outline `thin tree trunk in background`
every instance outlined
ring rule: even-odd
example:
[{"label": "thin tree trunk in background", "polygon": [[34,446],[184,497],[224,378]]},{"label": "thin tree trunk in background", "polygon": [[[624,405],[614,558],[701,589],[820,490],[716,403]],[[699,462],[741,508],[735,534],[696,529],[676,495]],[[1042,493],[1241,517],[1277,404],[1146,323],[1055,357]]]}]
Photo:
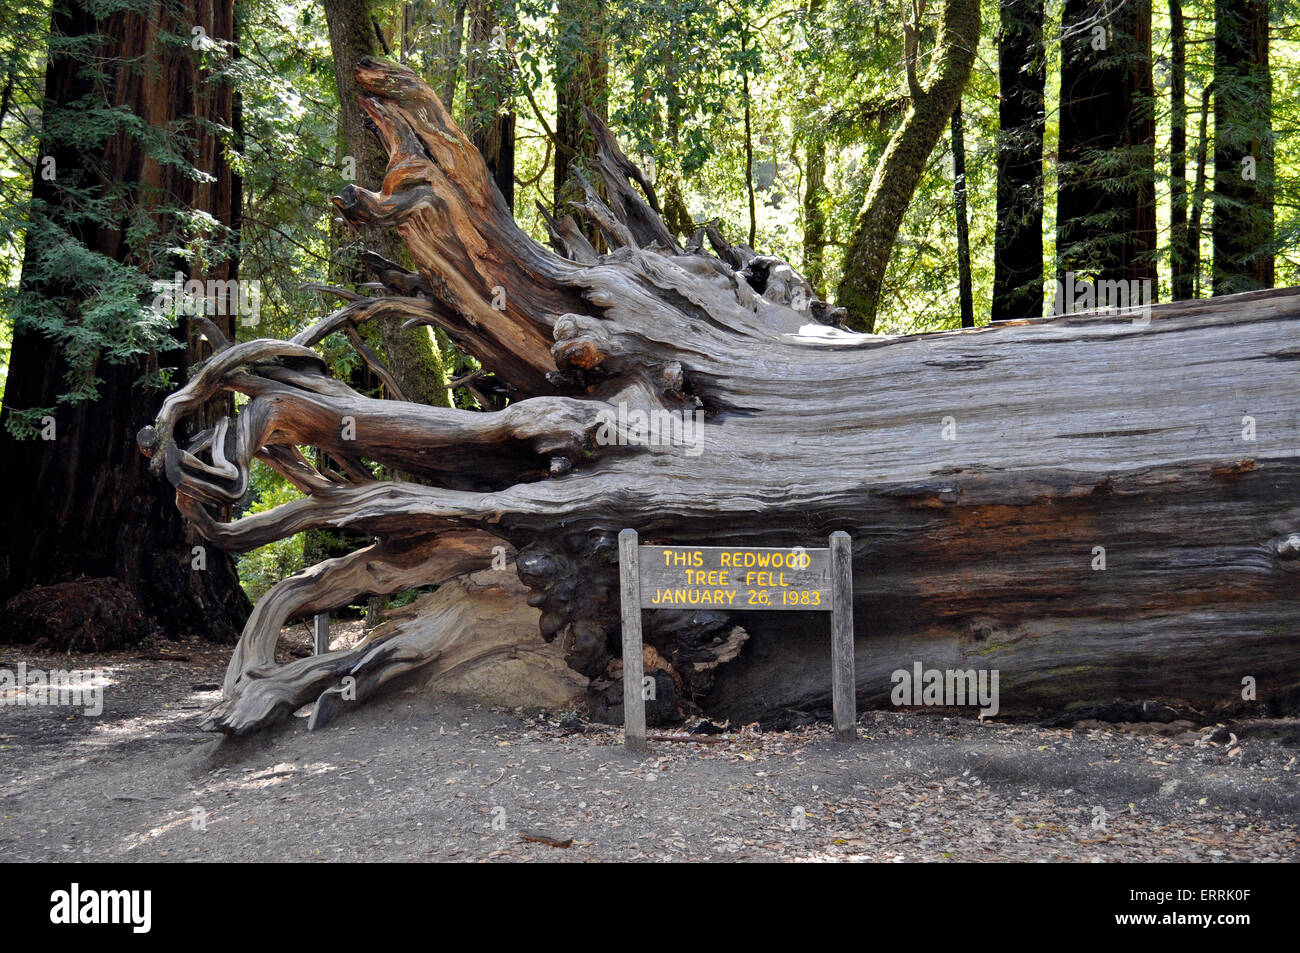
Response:
[{"label": "thin tree trunk in background", "polygon": [[[752,106],[751,100],[749,71],[747,65],[742,65],[742,92],[744,127],[745,157],[745,180],[748,199],[749,224],[748,233],[748,244],[752,248],[756,241],[756,201],[753,172]],[[748,25],[742,26],[741,41],[742,60],[744,62],[749,40]]]},{"label": "thin tree trunk in background", "polygon": [[[555,132],[557,138],[554,171],[555,210],[558,215],[568,214],[568,201],[581,198],[582,189],[569,179],[572,164],[589,165],[595,158],[596,143],[583,118],[583,106],[591,109],[603,122],[608,118],[608,60],[606,47],[604,5],[600,0],[558,0],[554,31],[558,39],[555,68],[557,107]],[[590,237],[597,238],[596,231],[586,228]]]},{"label": "thin tree trunk in background", "polygon": [[466,130],[483,157],[508,207],[513,211],[515,170],[515,113],[507,107],[510,97],[511,78],[505,64],[504,27],[497,0],[471,0],[466,14],[468,21],[468,53],[466,63]]},{"label": "thin tree trunk in background", "polygon": [[677,240],[689,238],[695,230],[695,225],[684,194],[683,170],[680,163],[681,149],[681,112],[682,102],[680,86],[682,80],[681,61],[677,51],[682,44],[679,24],[674,20],[670,25],[674,42],[666,54],[663,66],[666,91],[666,118],[667,140],[672,152],[673,159],[661,167],[662,174],[656,186],[661,198],[663,223]]},{"label": "thin tree trunk in background", "polygon": [[956,220],[961,328],[974,328],[972,281],[967,210],[966,169],[962,108],[960,100],[951,120],[951,130],[954,176],[954,204]]},{"label": "thin tree trunk in background", "polygon": [[1002,0],[999,38],[1000,128],[997,143],[997,205],[991,321],[1041,317],[1043,310],[1043,219],[1044,197],[1043,158],[1045,117],[1046,61],[1043,33],[1045,13],[1043,0]]},{"label": "thin tree trunk in background", "polygon": [[1171,56],[1170,221],[1171,290],[1173,300],[1184,300],[1191,297],[1193,289],[1193,276],[1189,269],[1190,261],[1188,244],[1186,154],[1186,36],[1182,10],[1182,0],[1169,0]]},{"label": "thin tree trunk in background", "polygon": [[[240,185],[214,125],[238,131],[238,100],[232,85],[207,73],[190,44],[165,41],[160,33],[189,37],[195,25],[216,41],[237,42],[233,2],[223,0],[102,15],[80,0],[55,0],[50,32],[61,37],[99,37],[78,55],[53,50],[46,64],[42,156],[54,159],[55,179],[33,176],[33,198],[42,205],[41,222],[95,253],[155,275],[180,271],[197,280],[236,280],[238,259],[233,256],[204,270],[180,260],[157,259],[153,248],[185,244],[185,211],[196,210],[233,229],[239,226]],[[116,578],[169,635],[199,634],[218,640],[235,637],[249,609],[230,557],[207,544],[198,563],[192,547],[202,544],[176,512],[173,493],[161,490],[134,444],[137,431],[150,423],[164,395],[137,384],[150,367],[146,357],[114,364],[101,356],[93,372],[100,380],[96,399],[59,405],[58,396],[68,390],[68,361],[54,338],[19,320],[14,330],[0,431],[3,485],[0,491],[0,599],[31,587],[88,576]],[[146,153],[137,131],[106,132],[85,143],[58,132],[88,96],[95,106],[118,106],[160,137],[168,130],[189,129],[176,143],[184,160],[211,177],[204,182]],[[40,277],[37,227],[28,233],[21,288],[24,295],[69,302],[63,321],[81,325],[86,294],[75,285]],[[211,351],[189,318],[181,317],[179,333],[186,347],[152,356],[177,379]],[[16,439],[7,428],[14,412],[54,406],[56,440]],[[86,195],[115,203],[111,213],[120,229],[85,220]],[[234,409],[227,399],[200,417],[195,429],[203,429]],[[236,316],[213,314],[210,319],[233,340]],[[92,55],[101,75],[88,75],[87,56]],[[140,243],[138,236],[146,225],[157,231]]]},{"label": "thin tree trunk in background", "polygon": [[1155,129],[1151,50],[1151,0],[1131,0],[1116,8],[1096,0],[1067,0],[1063,21],[1058,194],[1057,205],[1057,270],[1104,280],[1152,280],[1156,279],[1156,216],[1154,150]]},{"label": "thin tree trunk in background", "polygon": [[[363,188],[378,189],[386,176],[388,161],[386,153],[366,128],[363,110],[354,107],[360,90],[352,70],[361,58],[384,54],[368,0],[323,0],[328,24],[345,142],[349,155],[355,159],[356,183]],[[427,327],[401,329],[401,319],[386,316],[377,320],[381,341],[393,375],[407,399],[437,406],[449,406],[449,400],[442,358]],[[369,227],[360,229],[360,239],[365,248],[399,264],[408,261],[408,253],[391,229]]]},{"label": "thin tree trunk in background", "polygon": [[1192,195],[1191,210],[1188,228],[1188,268],[1192,283],[1192,297],[1201,297],[1201,243],[1203,210],[1206,194],[1209,142],[1208,121],[1210,100],[1215,86],[1212,82],[1203,90],[1198,128],[1198,150],[1196,163],[1196,177]]},{"label": "thin tree trunk in background", "polygon": [[825,198],[826,150],[824,138],[816,135],[808,137],[805,145],[806,153],[805,191],[803,198],[803,216],[804,224],[802,265],[805,277],[820,296],[823,292],[824,278],[824,264],[827,218],[823,203]]},{"label": "thin tree trunk in background", "polygon": [[15,71],[11,68],[6,71],[6,80],[3,91],[4,92],[0,92],[0,131],[2,131],[5,120],[8,114],[15,81]]},{"label": "thin tree trunk in background", "polygon": [[1213,262],[1213,294],[1218,295],[1271,287],[1274,281],[1273,228],[1273,178],[1272,82],[1269,71],[1268,0],[1215,0],[1215,73],[1214,214],[1212,224]]},{"label": "thin tree trunk in background", "polygon": [[[820,130],[804,135],[805,159],[805,188],[803,198],[803,241],[802,264],[804,276],[819,295],[824,295],[825,255],[827,221],[825,201],[826,147],[825,139]],[[814,26],[824,7],[824,0],[809,0],[807,10],[808,19]],[[809,96],[815,103],[819,99],[817,86],[814,82],[809,91]]]}]

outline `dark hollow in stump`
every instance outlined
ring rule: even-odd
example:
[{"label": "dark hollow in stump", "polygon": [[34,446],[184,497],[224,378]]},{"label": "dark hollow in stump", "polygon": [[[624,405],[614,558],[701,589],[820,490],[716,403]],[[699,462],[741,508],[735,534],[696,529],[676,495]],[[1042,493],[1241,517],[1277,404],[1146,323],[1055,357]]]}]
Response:
[{"label": "dark hollow in stump", "polygon": [[[280,582],[256,606],[233,657],[209,728],[238,734],[263,726],[353,676],[358,696],[437,657],[436,640],[390,640],[275,667],[273,646],[286,619],[486,568],[502,541],[510,546],[546,639],[562,638],[568,663],[605,693],[620,676],[617,531],[632,526],[646,543],[803,546],[842,529],[853,536],[858,703],[888,705],[892,671],[914,666],[999,671],[1001,713],[1060,712],[1119,699],[1153,699],[1220,711],[1243,706],[1243,678],[1254,679],[1261,707],[1288,712],[1300,702],[1300,390],[1300,288],[1156,306],[1150,313],[1086,313],[965,331],[891,337],[848,333],[787,262],[727,243],[714,223],[679,247],[662,224],[653,187],[591,116],[601,153],[576,210],[599,229],[611,251],[597,256],[573,216],[549,217],[550,250],[518,229],[477,152],[430,89],[407,69],[367,59],[357,66],[361,100],[391,158],[381,192],[348,187],[334,201],[349,222],[393,226],[409,246],[418,274],[370,255],[374,287],[291,339],[226,344],[165,405],[139,443],[177,488],[178,507],[211,542],[238,552],[314,527],[346,528],[378,541]],[[649,672],[671,679],[684,705],[744,722],[830,706],[829,639],[825,614],[708,611],[649,613],[645,631]],[[479,385],[510,393],[505,409],[479,412],[365,398],[327,375],[315,343],[382,314],[438,326],[485,366]],[[254,457],[282,472],[305,498],[226,523],[213,514],[243,496]],[[243,411],[180,447],[172,438],[179,420],[230,390],[250,398]],[[372,479],[366,460],[415,476],[420,482]],[[301,447],[320,447],[339,468],[314,467]]]}]

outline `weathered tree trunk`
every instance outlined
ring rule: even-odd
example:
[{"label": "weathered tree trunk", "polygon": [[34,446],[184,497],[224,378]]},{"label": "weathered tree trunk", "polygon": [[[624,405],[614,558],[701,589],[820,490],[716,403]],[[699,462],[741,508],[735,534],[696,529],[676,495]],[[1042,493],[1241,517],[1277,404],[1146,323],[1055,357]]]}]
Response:
[{"label": "weathered tree trunk", "polygon": [[[179,259],[159,259],[157,250],[191,242],[185,211],[202,211],[221,227],[239,228],[240,184],[226,158],[217,127],[237,128],[238,100],[232,85],[204,71],[201,53],[174,39],[200,27],[215,42],[236,42],[234,10],[230,1],[97,15],[96,7],[74,0],[59,0],[52,8],[52,34],[91,43],[73,55],[66,44],[50,56],[45,73],[45,130],[40,155],[53,162],[54,176],[34,175],[35,219],[27,237],[22,295],[58,303],[67,327],[97,320],[84,312],[115,303],[89,300],[99,289],[86,289],[89,274],[42,281],[40,259],[63,255],[56,242],[160,276],[183,270],[186,279],[225,281],[237,278],[237,260],[232,257],[201,269]],[[0,458],[4,458],[0,513],[0,600],[29,587],[74,579],[81,575],[116,578],[171,636],[198,633],[219,641],[233,637],[249,611],[231,560],[218,552],[194,553],[197,544],[133,447],[133,434],[151,418],[159,394],[140,385],[141,376],[160,368],[181,374],[209,352],[191,318],[182,318],[179,333],[187,346],[147,357],[114,361],[105,353],[96,357],[97,397],[76,403],[59,403],[72,373],[65,340],[20,317],[16,322],[0,424]],[[54,407],[54,439],[16,439],[8,427],[13,413]],[[87,120],[75,118],[88,111],[117,107],[140,120],[143,132],[122,121],[86,137]],[[203,182],[176,163],[161,163],[141,138],[172,136],[180,158],[212,177]],[[193,422],[199,430],[233,409],[228,399],[215,401]],[[225,333],[234,334],[234,313],[212,315]],[[87,71],[88,55],[103,64],[103,75]],[[105,203],[98,215],[87,213],[92,203]],[[121,228],[102,227],[104,219],[121,221]],[[79,120],[81,138],[67,132]]]},{"label": "weathered tree trunk", "polygon": [[1002,0],[999,39],[999,131],[997,143],[997,209],[991,320],[998,321],[1042,316],[1044,298],[1042,289],[1044,257],[1042,227],[1044,195],[1043,156],[1045,122],[1046,53],[1043,44],[1044,0]]},{"label": "weathered tree trunk", "polygon": [[[616,532],[634,526],[644,542],[817,545],[834,529],[853,534],[859,698],[883,704],[893,670],[922,663],[1000,670],[1002,712],[1061,711],[1078,702],[1155,698],[1220,709],[1240,702],[1241,678],[1251,676],[1268,705],[1294,708],[1299,696],[1300,423],[1294,413],[1294,364],[1300,356],[1300,290],[1164,305],[1152,313],[1087,314],[922,336],[887,337],[850,333],[819,322],[836,317],[784,262],[735,250],[708,228],[680,248],[665,234],[653,191],[592,116],[607,204],[589,193],[585,207],[613,251],[597,257],[578,230],[556,228],[554,254],[517,229],[480,158],[428,88],[409,71],[366,60],[356,68],[366,107],[391,155],[383,192],[347,187],[335,204],[353,222],[396,227],[420,272],[380,271],[390,294],[353,301],[289,341],[262,340],[226,347],[168,402],[139,443],[177,487],[177,504],[213,542],[240,551],[311,527],[344,526],[378,536],[376,544],[280,582],[257,606],[232,661],[211,728],[247,732],[355,676],[362,687],[436,661],[439,651],[426,626],[408,638],[274,668],[273,649],[283,621],[354,597],[450,580],[512,551],[546,640],[560,638],[569,666],[602,684],[619,677]],[[699,611],[647,613],[646,640],[680,681],[683,698],[713,715],[751,720],[827,704],[830,656],[824,614]],[[473,412],[364,398],[328,376],[311,346],[339,327],[384,314],[438,325],[512,387],[514,401],[501,412]],[[304,499],[231,522],[219,522],[208,509],[242,494],[252,457],[278,468],[306,493]],[[180,420],[231,389],[251,398],[237,418],[185,451],[172,436]],[[428,485],[372,480],[360,461],[376,460],[427,479]],[[346,472],[312,468],[295,448],[321,446]],[[502,308],[492,306],[495,286],[509,288]]]}]

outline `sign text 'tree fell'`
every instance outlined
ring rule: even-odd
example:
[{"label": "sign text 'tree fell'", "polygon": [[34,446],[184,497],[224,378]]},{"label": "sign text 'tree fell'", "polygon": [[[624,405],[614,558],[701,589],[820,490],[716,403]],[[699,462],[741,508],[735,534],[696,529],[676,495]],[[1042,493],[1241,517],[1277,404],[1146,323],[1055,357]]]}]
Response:
[{"label": "sign text 'tree fell'", "polygon": [[650,609],[691,609],[831,611],[831,551],[826,548],[754,548],[669,546],[639,546],[641,608]]}]

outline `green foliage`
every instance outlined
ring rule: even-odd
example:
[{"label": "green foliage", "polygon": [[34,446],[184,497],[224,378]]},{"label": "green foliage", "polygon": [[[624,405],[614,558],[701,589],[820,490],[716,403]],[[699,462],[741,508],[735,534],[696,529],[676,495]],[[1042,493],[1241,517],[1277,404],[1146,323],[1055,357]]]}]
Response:
[{"label": "green foliage", "polygon": [[[161,388],[174,383],[156,357],[177,348],[175,316],[152,307],[153,281],[169,279],[179,262],[219,263],[232,254],[234,236],[204,210],[177,205],[152,184],[106,177],[97,156],[125,151],[200,183],[213,177],[187,160],[187,144],[197,129],[192,117],[165,124],[153,123],[113,100],[116,70],[141,81],[149,79],[149,57],[129,63],[102,55],[112,44],[107,34],[47,35],[51,8],[44,4],[20,4],[0,43],[4,90],[0,98],[0,196],[0,231],[9,239],[0,244],[0,299],[6,343],[27,330],[54,340],[67,365],[59,403],[76,403],[98,396],[98,367],[134,363],[147,368],[139,384]],[[42,96],[43,67],[37,52],[84,62],[77,79],[87,82],[85,94],[53,107]],[[96,0],[85,7],[102,18],[125,12],[147,15],[157,11],[142,0]],[[31,437],[33,421],[51,408],[11,407],[8,425],[14,436]],[[119,235],[127,254],[114,257],[85,236]],[[190,39],[161,32],[152,38],[157,50],[188,46]],[[100,22],[106,30],[116,22],[107,18]]]},{"label": "green foliage", "polygon": [[[241,555],[237,562],[240,582],[249,598],[255,601],[276,583],[305,568],[303,533],[273,542]],[[242,515],[256,514],[302,497],[301,493],[276,473],[259,461],[255,461],[250,473],[249,505]]]},{"label": "green foliage", "polygon": [[[314,0],[239,0],[239,50],[217,46],[203,54],[216,80],[234,83],[242,103],[240,129],[216,129],[242,182],[241,233],[225,235],[200,209],[169,209],[162,229],[143,213],[157,197],[60,178],[68,200],[56,211],[31,194],[43,153],[58,145],[92,151],[112,136],[126,136],[161,164],[198,178],[207,174],[186,164],[182,145],[192,126],[155,127],[104,97],[89,96],[57,114],[42,117],[44,66],[50,53],[71,52],[84,58],[88,75],[107,75],[93,36],[50,36],[47,0],[8,0],[0,39],[0,372],[4,372],[15,327],[33,327],[57,340],[72,361],[61,400],[80,401],[94,395],[100,363],[136,360],[174,348],[174,318],[146,308],[152,279],[169,277],[173,261],[213,263],[238,249],[240,276],[262,282],[261,325],[239,328],[241,336],[290,335],[335,306],[316,293],[299,291],[302,282],[348,283],[354,237],[334,222],[329,200],[346,182],[327,23]],[[731,240],[745,240],[749,228],[748,175],[756,193],[756,246],[802,265],[808,156],[825,149],[825,267],[821,287],[835,288],[844,250],[884,145],[906,109],[899,4],[877,0],[611,0],[600,5],[610,65],[610,118],[629,155],[648,167],[662,199],[671,190],[695,224],[717,217]],[[583,53],[587,30],[555,30],[556,0],[491,0],[503,43],[474,52],[447,4],[415,4],[402,36],[406,5],[398,0],[370,0],[369,9],[393,52],[441,88],[456,80],[455,115],[471,123],[503,108],[516,112],[516,208],[522,227],[540,241],[546,233],[533,203],[551,204],[556,63]],[[898,236],[877,327],[886,331],[930,330],[958,325],[951,148],[945,135],[931,159]],[[1277,285],[1300,281],[1300,2],[1272,3],[1271,73]],[[987,321],[994,259],[998,2],[986,0],[976,66],[963,99],[976,318]],[[1166,6],[1153,3],[1159,268],[1166,297],[1169,269],[1169,26]],[[1191,0],[1187,6],[1188,177],[1193,178],[1201,93],[1213,78],[1213,0]],[[1054,259],[1060,0],[1051,0],[1045,27],[1048,85],[1044,235],[1048,262]],[[88,251],[77,236],[124,220],[138,261],[120,263]],[[365,375],[347,341],[330,339],[323,348],[336,373],[366,387]],[[448,373],[463,375],[477,366],[440,338]],[[1203,287],[1208,289],[1212,203],[1207,199],[1202,240]],[[143,0],[92,0],[99,14],[142,8]],[[494,68],[470,82],[464,66],[471,51]],[[28,429],[51,407],[11,415],[11,428]],[[923,22],[922,57],[934,44],[932,4]],[[35,294],[19,291],[25,257]],[[190,36],[159,35],[159,43],[189,44]],[[173,385],[161,369],[147,383]],[[1100,176],[1116,157],[1098,156]]]}]

